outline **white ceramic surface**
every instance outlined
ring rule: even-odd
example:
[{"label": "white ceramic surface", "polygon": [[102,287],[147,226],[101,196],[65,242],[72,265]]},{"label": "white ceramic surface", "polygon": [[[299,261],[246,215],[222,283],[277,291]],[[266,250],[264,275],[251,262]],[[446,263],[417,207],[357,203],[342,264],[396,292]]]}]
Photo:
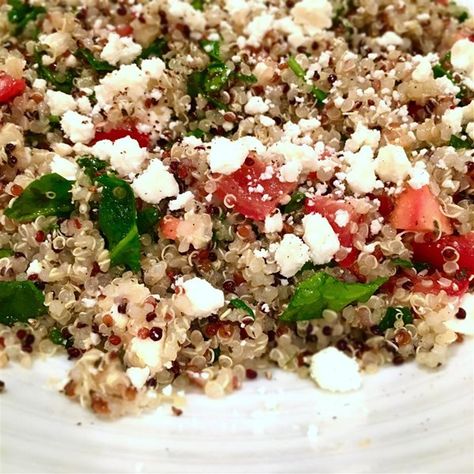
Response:
[{"label": "white ceramic surface", "polygon": [[64,372],[65,363],[59,359],[36,363],[33,371],[14,367],[1,371],[0,376],[7,384],[7,391],[0,397],[1,469],[4,473],[69,472],[138,473],[142,472],[263,473],[313,473],[317,472],[352,473],[435,473],[468,474],[474,471],[473,450],[474,405],[473,392],[474,342],[472,338],[456,348],[447,366],[435,371],[422,370],[414,364],[387,368],[374,375],[365,376],[363,390],[338,396],[321,391],[310,381],[275,370],[273,381],[259,380],[250,382],[232,396],[216,401],[197,394],[190,396],[182,417],[171,416],[169,406],[139,418],[128,418],[113,422],[100,421],[53,390],[54,374]]}]

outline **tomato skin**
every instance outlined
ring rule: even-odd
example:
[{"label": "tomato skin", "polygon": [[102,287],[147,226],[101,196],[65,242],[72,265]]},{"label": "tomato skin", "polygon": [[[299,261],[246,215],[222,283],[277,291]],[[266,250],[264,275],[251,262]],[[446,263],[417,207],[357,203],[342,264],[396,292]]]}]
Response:
[{"label": "tomato skin", "polygon": [[442,236],[439,240],[431,242],[413,242],[412,245],[414,261],[428,263],[441,271],[446,260],[443,256],[443,251],[447,248],[454,248],[459,254],[459,258],[457,262],[460,270],[469,273],[474,274],[474,231],[467,234],[455,236]]},{"label": "tomato skin", "polygon": [[24,79],[16,79],[8,74],[0,72],[0,104],[4,104],[8,103],[12,100],[19,95],[23,93],[26,87],[26,83]]},{"label": "tomato skin", "polygon": [[134,31],[132,26],[128,24],[122,24],[116,26],[116,31],[119,36],[123,37],[132,35]]},{"label": "tomato skin", "polygon": [[394,210],[390,215],[390,222],[392,226],[399,230],[429,232],[437,230],[437,224],[444,234],[452,234],[453,230],[450,221],[446,216],[442,214],[439,201],[432,193],[428,186],[426,185],[418,189],[408,187],[399,195],[396,201]]},{"label": "tomato skin", "polygon": [[[350,222],[360,222],[361,216],[355,210],[351,204],[343,201],[339,201],[327,196],[322,197],[317,197],[306,200],[304,210],[306,214],[318,213],[327,219],[337,236],[342,247],[352,248],[349,254],[342,260],[337,263],[344,268],[351,268],[356,261],[360,251],[353,247],[353,235],[350,231]],[[345,211],[349,214],[349,221],[346,226],[342,227],[336,223],[336,212],[340,210]]]},{"label": "tomato skin", "polygon": [[119,139],[124,137],[129,136],[137,141],[142,148],[148,148],[150,144],[150,137],[148,134],[140,132],[134,127],[120,126],[122,127],[115,128],[108,131],[96,131],[94,138],[89,145],[91,146],[99,141],[104,140],[109,140],[113,142]]},{"label": "tomato skin", "polygon": [[[410,279],[414,284],[412,292],[418,292],[428,294],[437,294],[444,290],[449,296],[461,296],[467,292],[469,288],[469,280],[466,278],[460,280],[447,277],[437,271],[431,275],[421,276],[418,275]],[[447,286],[442,285],[438,282],[440,278],[446,279],[451,281],[451,285]],[[429,286],[423,283],[430,282],[429,281],[433,283]]]},{"label": "tomato skin", "polygon": [[176,240],[177,236],[177,230],[181,220],[171,215],[167,215],[160,221],[159,226],[164,238],[171,240]]},{"label": "tomato skin", "polygon": [[[274,211],[284,196],[292,192],[296,187],[297,183],[280,182],[275,172],[270,179],[261,179],[261,175],[265,172],[267,165],[254,156],[249,156],[241,167],[236,171],[229,175],[223,175],[217,185],[215,195],[223,201],[229,195],[235,196],[235,203],[233,209],[247,217],[259,221],[263,221],[267,215]],[[256,190],[260,185],[263,191]]]}]

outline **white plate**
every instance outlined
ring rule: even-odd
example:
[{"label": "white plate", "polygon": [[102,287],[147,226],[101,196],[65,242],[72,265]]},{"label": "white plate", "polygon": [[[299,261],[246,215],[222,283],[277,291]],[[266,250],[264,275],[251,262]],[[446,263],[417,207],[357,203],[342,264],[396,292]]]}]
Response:
[{"label": "white plate", "polygon": [[35,363],[34,371],[13,367],[0,371],[0,378],[7,383],[7,391],[1,395],[1,467],[3,472],[131,473],[136,472],[275,473],[331,472],[372,473],[472,473],[474,469],[472,449],[474,444],[473,384],[474,346],[471,339],[455,348],[447,366],[435,371],[422,370],[414,364],[387,368],[374,375],[365,376],[363,390],[338,396],[321,391],[310,381],[276,370],[272,381],[259,380],[246,383],[243,389],[224,399],[212,400],[202,395],[190,395],[182,417],[171,416],[169,406],[139,418],[128,418],[113,422],[101,421],[53,390],[51,377],[64,371],[64,362],[58,359]]}]

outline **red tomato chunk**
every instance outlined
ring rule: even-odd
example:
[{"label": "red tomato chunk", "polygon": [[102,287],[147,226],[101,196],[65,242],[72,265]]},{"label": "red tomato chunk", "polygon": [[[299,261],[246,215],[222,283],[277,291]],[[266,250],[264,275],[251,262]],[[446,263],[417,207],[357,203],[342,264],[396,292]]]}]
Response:
[{"label": "red tomato chunk", "polygon": [[26,87],[26,82],[22,79],[16,79],[9,75],[5,73],[0,73],[0,104],[4,104],[9,102],[19,95],[23,93]]}]

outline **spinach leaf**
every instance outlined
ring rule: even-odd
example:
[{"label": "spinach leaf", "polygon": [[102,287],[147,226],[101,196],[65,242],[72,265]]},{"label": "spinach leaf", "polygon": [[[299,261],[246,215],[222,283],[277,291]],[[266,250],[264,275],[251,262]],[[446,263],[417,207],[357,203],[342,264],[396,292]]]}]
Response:
[{"label": "spinach leaf", "polygon": [[96,180],[103,188],[99,208],[99,228],[107,240],[112,265],[124,265],[135,271],[140,270],[140,244],[137,226],[137,217],[134,194],[132,189],[129,184],[113,175],[102,175]]},{"label": "spinach leaf", "polygon": [[17,322],[27,322],[31,318],[36,318],[46,313],[47,309],[44,305],[44,294],[30,281],[4,281],[0,283],[0,323],[10,326]]},{"label": "spinach leaf", "polygon": [[144,234],[148,234],[153,237],[157,236],[156,235],[156,226],[159,221],[161,217],[160,213],[157,208],[153,207],[148,207],[143,209],[137,213],[137,225],[138,231],[140,235]]},{"label": "spinach leaf", "polygon": [[186,136],[193,136],[200,139],[204,138],[206,134],[205,133],[202,129],[198,128],[196,128],[196,129],[188,131],[186,134]]},{"label": "spinach leaf", "polygon": [[77,74],[74,70],[69,69],[64,72],[59,72],[52,69],[51,66],[47,66],[43,65],[42,60],[42,54],[38,52],[35,55],[35,60],[37,64],[37,72],[38,76],[45,80],[59,91],[70,94],[72,92],[74,85],[73,81]]},{"label": "spinach leaf", "polygon": [[97,59],[91,51],[86,48],[80,48],[74,53],[77,58],[82,60],[89,64],[96,72],[109,72],[114,71],[115,67],[106,61],[101,60]]},{"label": "spinach leaf", "polygon": [[288,322],[314,319],[321,318],[324,309],[330,309],[336,311],[340,311],[345,307],[354,302],[364,302],[368,300],[382,284],[386,282],[387,278],[378,278],[372,282],[368,283],[346,283],[338,280],[324,272],[320,271],[297,285],[295,293],[291,299],[287,308],[280,317],[280,320]]},{"label": "spinach leaf", "polygon": [[248,75],[238,72],[238,73],[233,74],[233,76],[235,79],[235,80],[243,82],[247,84],[253,84],[257,82],[257,78],[256,76],[252,74]]},{"label": "spinach leaf", "polygon": [[157,57],[162,58],[165,53],[168,52],[168,46],[164,38],[156,38],[150,45],[143,49],[141,55],[140,53],[139,59],[146,59],[152,57]]},{"label": "spinach leaf", "polygon": [[210,58],[216,61],[221,61],[220,52],[220,43],[219,41],[211,40],[201,40],[199,43],[202,49],[207,53]]},{"label": "spinach leaf", "polygon": [[85,155],[77,159],[77,163],[78,163],[80,167],[84,169],[84,173],[89,177],[92,182],[95,182],[97,178],[108,166],[108,162],[105,161],[91,155]]},{"label": "spinach leaf", "polygon": [[66,346],[68,342],[66,338],[64,338],[61,332],[58,328],[54,327],[50,330],[49,334],[49,338],[54,344],[59,345]]},{"label": "spinach leaf", "polygon": [[0,249],[0,258],[3,258],[12,256],[14,253],[11,249],[7,248],[4,248]]},{"label": "spinach leaf", "polygon": [[405,325],[413,322],[413,317],[411,313],[410,308],[406,307],[389,307],[386,312],[384,316],[378,325],[381,331],[385,331],[390,328],[394,327],[394,325],[397,319],[402,318]]},{"label": "spinach leaf", "polygon": [[241,299],[237,298],[233,298],[235,299],[230,300],[229,305],[233,307],[233,308],[240,309],[244,311],[250,316],[254,319],[255,319],[255,315],[253,310]]},{"label": "spinach leaf", "polygon": [[47,216],[68,217],[75,208],[72,199],[71,191],[73,183],[56,173],[45,175],[29,184],[18,198],[14,201],[13,205],[4,211],[5,215],[11,219],[21,222],[31,222],[39,216]]},{"label": "spinach leaf", "polygon": [[465,138],[467,139],[463,139],[455,135],[451,135],[449,142],[449,146],[451,146],[456,149],[473,149],[474,147],[474,142],[468,137]]},{"label": "spinach leaf", "polygon": [[15,25],[14,35],[19,35],[23,32],[27,25],[31,21],[35,21],[40,14],[46,13],[46,9],[41,6],[34,6],[24,3],[20,0],[8,0],[8,4],[11,8],[8,13],[8,19],[11,23]]},{"label": "spinach leaf", "polygon": [[290,201],[283,207],[283,213],[289,213],[294,212],[302,208],[304,204],[305,197],[306,197],[304,193],[300,192],[295,192],[291,197]]},{"label": "spinach leaf", "polygon": [[411,262],[411,261],[399,258],[396,258],[391,260],[392,263],[397,266],[404,268],[412,268],[419,272],[423,270],[431,267],[428,263],[420,262]]}]

